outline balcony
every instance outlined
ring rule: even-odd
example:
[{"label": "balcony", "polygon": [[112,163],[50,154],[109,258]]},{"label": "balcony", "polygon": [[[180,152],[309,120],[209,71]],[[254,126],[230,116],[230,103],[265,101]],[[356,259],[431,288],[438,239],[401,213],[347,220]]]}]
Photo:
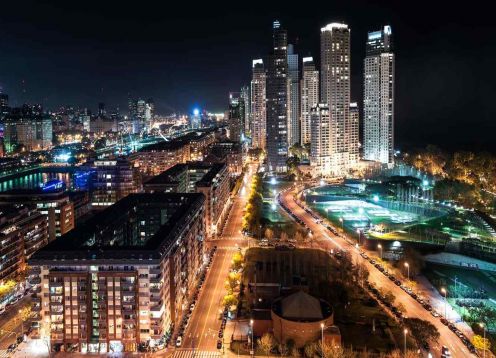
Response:
[{"label": "balcony", "polygon": [[38,276],[33,276],[29,277],[29,283],[32,285],[36,285],[41,283],[41,278]]},{"label": "balcony", "polygon": [[41,273],[41,269],[40,266],[31,266],[29,270],[28,275],[39,275]]},{"label": "balcony", "polygon": [[153,268],[149,270],[149,273],[153,275],[161,275],[162,273],[162,269],[158,268]]},{"label": "balcony", "polygon": [[150,277],[149,279],[151,284],[152,283],[160,283],[162,279],[162,275],[158,275],[154,277]]},{"label": "balcony", "polygon": [[155,312],[160,312],[162,308],[162,304],[156,304],[158,305],[154,305],[150,307],[150,311]]},{"label": "balcony", "polygon": [[151,295],[150,297],[150,301],[153,302],[160,302],[162,298],[160,295]]}]

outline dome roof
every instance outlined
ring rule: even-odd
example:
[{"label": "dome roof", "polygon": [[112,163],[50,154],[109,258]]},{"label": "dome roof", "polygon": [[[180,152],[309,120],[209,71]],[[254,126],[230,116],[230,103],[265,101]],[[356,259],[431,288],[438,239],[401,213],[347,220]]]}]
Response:
[{"label": "dome roof", "polygon": [[286,297],[281,300],[281,316],[288,319],[292,319],[297,320],[306,319],[310,320],[323,319],[323,315],[320,301],[316,298],[302,291],[300,291]]}]

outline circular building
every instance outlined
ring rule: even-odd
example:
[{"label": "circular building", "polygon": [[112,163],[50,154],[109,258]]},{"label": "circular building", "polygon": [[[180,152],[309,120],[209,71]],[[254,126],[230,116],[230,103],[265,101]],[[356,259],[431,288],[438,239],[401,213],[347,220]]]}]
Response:
[{"label": "circular building", "polygon": [[297,347],[303,347],[307,342],[311,342],[321,337],[322,327],[328,327],[333,325],[333,313],[332,308],[328,302],[314,297],[302,291],[299,291],[288,296],[277,299],[272,305],[271,316],[272,320],[274,337],[280,342],[286,342],[292,339]]}]

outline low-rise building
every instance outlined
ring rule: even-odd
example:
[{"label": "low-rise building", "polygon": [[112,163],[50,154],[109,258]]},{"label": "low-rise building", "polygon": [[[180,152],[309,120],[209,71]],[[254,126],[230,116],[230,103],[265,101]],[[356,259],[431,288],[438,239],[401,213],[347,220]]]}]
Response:
[{"label": "low-rise building", "polygon": [[143,184],[144,191],[149,193],[158,192],[170,192],[185,193],[198,192],[204,194],[206,199],[205,206],[205,216],[207,235],[210,237],[214,236],[220,229],[227,216],[230,202],[230,186],[229,175],[227,167],[224,163],[214,164],[208,164],[201,162],[189,162],[186,164],[177,164],[159,175],[154,177],[147,182]]},{"label": "low-rise building", "polygon": [[12,278],[26,269],[26,263],[33,253],[48,243],[48,225],[47,216],[43,215],[32,206],[13,204],[11,205],[0,205],[0,283],[10,278]]},{"label": "low-rise building", "polygon": [[41,292],[34,300],[40,327],[34,334],[40,338],[50,338],[50,347],[54,350],[68,350],[92,353],[136,351],[139,344],[159,340],[180,322],[182,312],[187,308],[187,298],[197,284],[197,278],[203,263],[203,243],[205,234],[204,213],[204,196],[197,193],[186,194],[182,193],[146,193],[130,195],[90,219],[71,232],[48,245],[34,255],[29,262],[34,274],[30,279],[41,281]]}]

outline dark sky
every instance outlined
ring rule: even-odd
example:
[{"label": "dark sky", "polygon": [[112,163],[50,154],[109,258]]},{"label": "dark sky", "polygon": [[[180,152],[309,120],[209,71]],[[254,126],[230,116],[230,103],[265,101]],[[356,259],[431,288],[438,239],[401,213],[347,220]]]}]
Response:
[{"label": "dark sky", "polygon": [[454,1],[351,1],[279,2],[234,1],[226,2],[206,1],[196,4],[192,1],[135,1],[129,4],[124,1],[18,1],[3,2],[0,6],[0,84],[10,96],[13,105],[29,102],[42,103],[50,109],[67,104],[86,106],[95,109],[99,101],[107,102],[107,107],[120,106],[125,109],[128,96],[154,98],[159,112],[164,113],[174,109],[187,112],[196,104],[213,111],[223,111],[227,104],[227,93],[250,81],[251,59],[265,55],[271,45],[271,21],[277,17],[288,30],[290,39],[298,44],[297,50],[303,55],[310,53],[318,59],[320,27],[332,21],[345,21],[350,25],[352,32],[352,99],[360,101],[362,88],[362,64],[367,31],[379,29],[386,23],[392,26],[396,48],[396,135],[398,147],[436,143],[448,149],[471,148],[496,150],[496,112],[494,103],[496,80],[496,28],[493,11],[475,1],[458,6]]}]

